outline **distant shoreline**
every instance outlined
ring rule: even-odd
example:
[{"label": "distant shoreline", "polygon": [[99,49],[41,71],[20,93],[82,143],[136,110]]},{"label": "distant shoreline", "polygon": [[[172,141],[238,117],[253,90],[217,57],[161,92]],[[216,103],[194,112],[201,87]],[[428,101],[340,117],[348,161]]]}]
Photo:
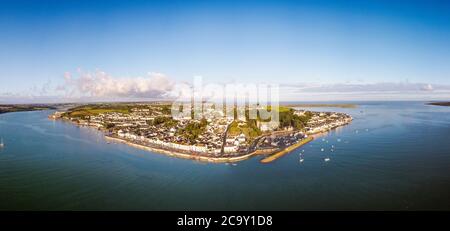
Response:
[{"label": "distant shoreline", "polygon": [[450,102],[430,102],[432,103],[427,103],[427,105],[442,106],[450,106]]},{"label": "distant shoreline", "polygon": [[35,104],[27,105],[21,105],[23,104],[17,105],[1,105],[0,103],[0,114],[16,112],[38,111],[49,110],[57,109],[55,108],[50,106],[44,105]]},{"label": "distant shoreline", "polygon": [[355,108],[358,106],[355,104],[287,104],[282,106],[291,107],[326,107],[343,108]]}]

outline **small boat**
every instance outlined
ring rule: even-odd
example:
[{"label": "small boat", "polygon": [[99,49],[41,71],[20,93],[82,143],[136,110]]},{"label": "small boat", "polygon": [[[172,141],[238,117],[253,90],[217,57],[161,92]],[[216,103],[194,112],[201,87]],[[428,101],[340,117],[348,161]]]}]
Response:
[{"label": "small boat", "polygon": [[326,162],[330,161],[330,158],[325,158],[324,161]]},{"label": "small boat", "polygon": [[0,148],[3,148],[4,147],[3,138],[1,138],[0,144]]},{"label": "small boat", "polygon": [[305,160],[302,158],[300,158],[299,161],[301,163]]},{"label": "small boat", "polygon": [[321,148],[322,153],[324,150],[324,148]]}]

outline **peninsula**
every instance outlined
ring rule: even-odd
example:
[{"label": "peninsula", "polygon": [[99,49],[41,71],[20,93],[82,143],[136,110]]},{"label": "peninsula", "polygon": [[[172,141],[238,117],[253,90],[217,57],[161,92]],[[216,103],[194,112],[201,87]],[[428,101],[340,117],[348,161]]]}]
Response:
[{"label": "peninsula", "polygon": [[450,102],[430,102],[432,103],[428,103],[428,105],[443,106],[450,106]]},{"label": "peninsula", "polygon": [[56,109],[55,107],[49,105],[41,104],[3,104],[5,105],[0,105],[0,114],[5,113],[12,112],[31,111],[41,110]]},{"label": "peninsula", "polygon": [[[72,122],[80,126],[87,126],[96,128],[105,132],[105,136],[108,140],[126,143],[135,147],[176,157],[211,162],[234,162],[244,160],[256,155],[274,156],[262,162],[270,162],[312,140],[310,135],[328,131],[334,128],[351,123],[352,117],[344,113],[330,112],[318,112],[299,110],[284,106],[270,109],[277,110],[279,114],[279,123],[265,122],[262,118],[253,119],[249,118],[250,111],[257,108],[235,107],[235,115],[230,118],[221,114],[219,110],[209,109],[203,112],[205,117],[196,120],[192,115],[176,119],[171,116],[171,105],[166,102],[153,102],[151,103],[123,103],[93,104],[83,105],[71,108],[66,111],[58,111],[48,117],[52,119],[59,119]],[[236,110],[245,110],[245,118],[237,118]]]}]

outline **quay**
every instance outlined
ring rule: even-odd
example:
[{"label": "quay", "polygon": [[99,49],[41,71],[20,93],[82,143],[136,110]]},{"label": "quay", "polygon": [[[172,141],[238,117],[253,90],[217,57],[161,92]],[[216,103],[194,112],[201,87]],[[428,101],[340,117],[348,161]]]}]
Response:
[{"label": "quay", "polygon": [[294,144],[276,153],[265,158],[260,161],[262,163],[268,163],[272,162],[290,152],[313,140],[313,137],[311,136],[306,137],[308,138],[303,139],[297,143]]}]

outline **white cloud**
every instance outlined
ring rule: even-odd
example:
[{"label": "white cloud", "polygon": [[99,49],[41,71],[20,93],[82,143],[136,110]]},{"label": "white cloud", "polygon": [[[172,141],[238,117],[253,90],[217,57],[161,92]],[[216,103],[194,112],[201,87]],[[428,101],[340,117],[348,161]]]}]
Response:
[{"label": "white cloud", "polygon": [[112,97],[133,98],[159,98],[164,97],[165,94],[172,89],[174,82],[170,80],[167,76],[161,73],[149,72],[146,77],[124,78],[119,78],[113,77],[102,71],[97,71],[92,73],[88,72],[86,73],[79,71],[79,76],[75,77],[70,73],[64,73],[64,84],[57,87],[56,90],[64,92],[66,97],[85,97],[108,98]]},{"label": "white cloud", "polygon": [[[186,82],[177,84],[164,74],[152,72],[143,77],[114,77],[102,71],[86,72],[79,70],[74,74],[68,72],[64,73],[63,84],[55,86],[49,81],[41,86],[35,86],[23,92],[0,92],[0,102],[79,102],[159,100],[181,98],[190,99],[192,83]],[[333,84],[313,83],[290,83],[280,84],[280,101],[317,101],[374,100],[450,100],[450,85],[441,84],[398,82],[385,82],[383,83],[337,83]]]},{"label": "white cloud", "polygon": [[425,84],[427,85],[423,85],[421,88],[421,90],[428,91],[433,91],[434,88],[433,87],[431,84]]}]

